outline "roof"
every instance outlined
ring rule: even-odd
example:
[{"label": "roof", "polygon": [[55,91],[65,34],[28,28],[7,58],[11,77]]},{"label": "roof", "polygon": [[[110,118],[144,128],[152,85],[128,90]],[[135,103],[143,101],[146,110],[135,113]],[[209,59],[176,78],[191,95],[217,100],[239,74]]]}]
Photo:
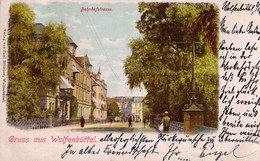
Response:
[{"label": "roof", "polygon": [[80,62],[82,65],[83,63],[84,57],[75,57],[79,63]]},{"label": "roof", "polygon": [[142,103],[142,102],[144,98],[145,97],[133,97],[132,99],[133,103]]},{"label": "roof", "polygon": [[106,101],[108,105],[114,102],[118,103],[117,102],[119,101],[115,98],[107,98]]},{"label": "roof", "polygon": [[69,45],[70,44],[72,44],[76,46],[77,47],[78,47],[74,41],[73,41],[71,37],[68,36]]},{"label": "roof", "polygon": [[84,58],[85,58],[85,62],[87,65],[91,65],[90,62],[89,57],[88,59],[87,53]]},{"label": "roof", "polygon": [[119,101],[121,102],[130,102],[132,100],[128,99],[124,99],[124,98]]},{"label": "roof", "polygon": [[42,31],[42,27],[43,27],[45,26],[41,23],[35,23],[36,31],[36,35],[42,35],[43,34]]},{"label": "roof", "polygon": [[89,59],[87,55],[87,54],[83,57],[75,57],[79,63],[80,62],[82,64],[86,63],[84,64],[92,66],[90,63]]},{"label": "roof", "polygon": [[[36,35],[42,35],[43,33],[42,32],[42,28],[45,26],[41,23],[35,23],[36,31]],[[74,46],[78,47],[74,41],[73,41],[71,37],[68,36],[68,42],[71,44],[76,45]]]}]

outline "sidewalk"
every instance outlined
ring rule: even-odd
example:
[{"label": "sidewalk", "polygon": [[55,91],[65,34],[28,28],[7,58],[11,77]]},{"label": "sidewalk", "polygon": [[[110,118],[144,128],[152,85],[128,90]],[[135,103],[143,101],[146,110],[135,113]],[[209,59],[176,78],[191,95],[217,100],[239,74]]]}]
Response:
[{"label": "sidewalk", "polygon": [[133,127],[131,128],[128,127],[128,122],[113,122],[112,124],[110,123],[104,123],[88,124],[90,123],[85,124],[84,128],[81,128],[79,124],[69,125],[57,127],[55,127],[44,129],[39,129],[42,130],[46,130],[65,131],[70,130],[74,131],[89,132],[136,132],[134,133],[143,132],[154,132],[158,133],[157,130],[146,125],[146,126],[144,129],[143,123],[136,123],[134,122],[132,123]]}]

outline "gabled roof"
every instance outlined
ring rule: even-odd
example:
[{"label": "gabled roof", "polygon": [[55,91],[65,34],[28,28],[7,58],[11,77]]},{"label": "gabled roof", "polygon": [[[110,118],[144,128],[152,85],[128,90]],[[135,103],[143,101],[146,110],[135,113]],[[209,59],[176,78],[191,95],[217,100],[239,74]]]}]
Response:
[{"label": "gabled roof", "polygon": [[75,57],[79,63],[80,62],[82,65],[83,63],[84,57]]},{"label": "gabled roof", "polygon": [[89,58],[88,57],[86,53],[85,55],[84,59],[85,57],[85,62],[87,65],[91,65],[90,62]]},{"label": "gabled roof", "polygon": [[87,55],[87,54],[83,57],[75,57],[79,63],[80,62],[82,64],[86,63],[85,64],[85,65],[92,66],[90,63],[89,59]]},{"label": "gabled roof", "polygon": [[74,41],[73,41],[71,37],[68,36],[69,45],[70,44],[76,45],[74,46],[77,47],[78,47]]}]

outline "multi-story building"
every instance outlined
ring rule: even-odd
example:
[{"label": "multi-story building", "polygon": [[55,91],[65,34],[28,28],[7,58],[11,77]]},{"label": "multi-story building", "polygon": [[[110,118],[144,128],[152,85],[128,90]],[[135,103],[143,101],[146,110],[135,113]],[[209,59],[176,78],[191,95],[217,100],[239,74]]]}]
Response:
[{"label": "multi-story building", "polygon": [[79,117],[83,116],[86,119],[88,119],[90,115],[91,107],[91,92],[92,94],[91,87],[92,67],[86,54],[85,57],[76,57],[76,51],[77,45],[73,42],[71,38],[69,38],[69,50],[67,56],[68,61],[68,65],[64,73],[64,77],[70,82],[73,87],[73,96],[77,97],[78,105],[78,111],[77,116]]},{"label": "multi-story building", "polygon": [[132,116],[132,112],[131,103],[130,104],[131,100],[129,99],[123,98],[119,100],[119,103],[121,107],[121,120],[125,122],[128,121],[129,117]]},{"label": "multi-story building", "polygon": [[[73,116],[71,112],[71,106],[72,99],[73,95],[77,100],[78,106],[77,112],[75,117],[79,117],[83,116],[85,119],[89,119],[91,114],[91,98],[93,92],[97,94],[96,97],[97,97],[96,108],[94,112],[94,118],[101,120],[105,120],[107,115],[106,110],[106,100],[107,86],[103,80],[101,80],[101,76],[100,69],[97,75],[92,76],[92,65],[91,65],[87,55],[83,57],[77,57],[76,52],[77,46],[69,36],[68,38],[69,40],[68,49],[66,53],[66,58],[68,63],[66,68],[61,76],[61,84],[57,87],[57,91],[55,94],[51,93],[48,93],[41,98],[41,108],[48,110],[55,111],[59,110],[59,117],[62,117],[68,120]],[[41,35],[41,29],[43,25],[39,23],[36,26],[38,35]],[[98,85],[97,87],[95,81]],[[93,84],[93,80],[95,80]]]},{"label": "multi-story building", "polygon": [[136,122],[143,122],[143,106],[142,99],[143,101],[144,97],[133,97],[131,101],[132,113],[132,120]]},{"label": "multi-story building", "polygon": [[127,121],[129,118],[130,116],[132,119],[132,121],[137,122],[142,122],[143,120],[143,106],[142,99],[143,101],[144,97],[132,97],[131,99],[121,98],[119,101],[122,109],[121,110],[121,120],[123,121]]},{"label": "multi-story building", "polygon": [[100,69],[99,67],[98,73],[93,75],[92,80],[92,90],[93,88],[92,96],[92,100],[95,106],[95,108],[93,112],[94,118],[98,120],[106,120],[107,118],[107,106],[106,102],[107,92],[107,86],[104,81],[105,80],[101,79],[101,74]]}]

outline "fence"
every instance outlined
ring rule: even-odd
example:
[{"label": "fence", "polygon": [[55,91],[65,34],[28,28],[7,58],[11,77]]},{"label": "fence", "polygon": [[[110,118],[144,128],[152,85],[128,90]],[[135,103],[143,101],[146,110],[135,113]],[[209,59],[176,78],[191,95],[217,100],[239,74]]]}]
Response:
[{"label": "fence", "polygon": [[[180,122],[170,121],[169,127],[169,131],[172,132],[183,132],[183,123]],[[160,127],[158,126],[162,123],[161,119],[157,118],[155,118],[154,121],[154,128],[158,130],[159,131],[158,127]]]},{"label": "fence", "polygon": [[[169,130],[171,132],[179,132],[183,133],[184,129],[184,124],[180,122],[170,121]],[[196,126],[196,132],[194,133],[213,133],[217,132],[217,130],[219,129],[210,127],[204,126]],[[162,123],[161,119],[157,118],[154,121],[154,126],[159,132],[159,129],[158,128],[161,123]]]},{"label": "fence", "polygon": [[[13,120],[8,120],[7,122],[10,126],[14,126],[21,129],[34,129],[45,128],[49,127],[49,120],[48,118],[46,119],[29,119]],[[63,120],[62,118],[55,118],[53,119],[52,120],[52,126],[55,127],[65,125],[67,125],[71,123],[67,120]]]},{"label": "fence", "polygon": [[[51,127],[49,125],[49,119],[47,118],[45,119],[30,119],[12,120],[8,120],[7,122],[10,126],[14,126],[20,129],[34,129],[47,128]],[[65,120],[61,118],[53,118],[52,121],[52,127],[62,126],[66,125],[77,124],[79,123],[79,119],[74,119],[73,121],[67,120]],[[110,121],[106,120],[85,120],[85,123],[89,123],[93,124],[98,123],[106,123]]]}]

